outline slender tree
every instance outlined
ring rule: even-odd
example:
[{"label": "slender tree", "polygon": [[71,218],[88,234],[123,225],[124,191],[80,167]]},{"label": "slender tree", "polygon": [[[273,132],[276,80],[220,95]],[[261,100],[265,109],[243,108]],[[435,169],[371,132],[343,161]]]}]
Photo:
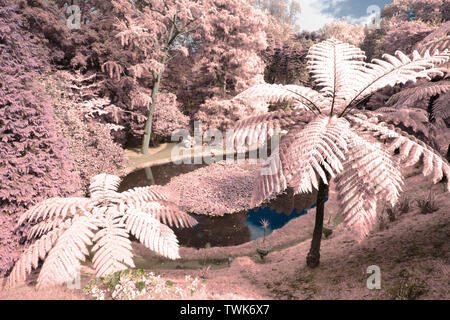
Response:
[{"label": "slender tree", "polygon": [[[119,9],[126,12],[117,24],[118,32],[117,36],[121,42],[122,46],[129,49],[132,59],[126,66],[127,72],[133,75],[135,81],[140,81],[144,87],[148,84],[151,89],[151,95],[140,92],[135,92],[134,103],[148,106],[141,151],[145,155],[148,151],[151,136],[154,111],[161,85],[162,76],[168,63],[176,56],[180,54],[188,55],[188,49],[182,44],[200,24],[202,19],[202,7],[200,1],[150,0],[152,1],[137,1],[133,2],[121,1],[116,4]],[[104,69],[109,72],[110,76],[120,78],[123,68],[112,60],[104,64]]]}]

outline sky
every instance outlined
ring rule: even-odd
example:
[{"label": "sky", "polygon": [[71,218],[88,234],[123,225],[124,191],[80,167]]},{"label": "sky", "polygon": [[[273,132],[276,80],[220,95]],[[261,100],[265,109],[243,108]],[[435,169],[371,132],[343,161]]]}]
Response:
[{"label": "sky", "polygon": [[392,3],[392,0],[297,0],[300,4],[301,8],[301,12],[298,16],[297,23],[301,31],[316,31],[326,24],[339,19],[347,19],[349,23],[365,25],[369,18],[375,14],[374,12],[378,7],[381,11],[386,4]]}]

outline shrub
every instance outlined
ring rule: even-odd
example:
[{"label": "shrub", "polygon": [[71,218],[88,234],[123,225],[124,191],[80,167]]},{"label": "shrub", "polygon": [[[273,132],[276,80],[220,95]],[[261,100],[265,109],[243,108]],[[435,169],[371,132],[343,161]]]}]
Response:
[{"label": "shrub", "polygon": [[14,286],[20,281],[24,281],[33,268],[37,268],[39,260],[45,260],[40,271],[37,281],[38,288],[49,285],[61,284],[73,280],[80,271],[81,262],[93,252],[92,263],[98,277],[104,277],[112,273],[134,267],[133,256],[130,235],[148,248],[169,259],[180,258],[178,241],[172,230],[167,225],[179,227],[192,227],[198,222],[169,201],[175,196],[170,190],[157,186],[135,188],[122,193],[117,192],[120,178],[114,175],[100,174],[91,179],[89,198],[72,197],[68,198],[50,198],[30,209],[19,218],[18,225],[25,223],[32,225],[27,235],[27,240],[35,240],[16,263],[8,279],[8,287]]},{"label": "shrub", "polygon": [[415,278],[411,279],[405,279],[401,278],[394,283],[388,290],[391,299],[396,300],[415,300],[425,293],[426,293],[426,289],[423,281]]},{"label": "shrub", "polygon": [[176,95],[168,92],[160,92],[157,99],[157,107],[155,108],[153,126],[152,131],[156,134],[162,137],[170,137],[175,130],[180,129],[188,129],[189,125],[189,117],[184,115],[181,111],[181,104],[177,100]]},{"label": "shrub", "polygon": [[54,104],[58,135],[64,137],[67,141],[67,150],[73,158],[73,164],[74,170],[79,175],[84,193],[88,192],[88,186],[90,182],[90,178],[100,173],[105,173],[119,175],[125,166],[125,157],[124,150],[114,142],[111,134],[111,130],[108,124],[104,124],[87,117],[80,106],[76,101],[76,95],[71,93],[71,82],[72,76],[67,72],[63,71],[59,71],[55,73],[42,76],[40,80],[49,95],[53,98]]},{"label": "shrub", "polygon": [[409,198],[406,196],[404,196],[400,198],[398,203],[396,207],[397,207],[399,212],[403,214],[408,212],[410,209],[411,202]]},{"label": "shrub", "polygon": [[428,196],[424,196],[420,199],[416,199],[417,205],[421,210],[421,213],[424,214],[432,213],[438,210],[439,209],[436,203],[435,195],[430,189]]},{"label": "shrub", "polygon": [[19,210],[45,198],[71,194],[79,189],[79,179],[72,171],[72,159],[65,149],[65,141],[58,137],[51,100],[42,93],[42,89],[36,81],[38,67],[43,69],[46,65],[43,59],[48,52],[40,43],[38,38],[31,36],[24,28],[24,21],[16,6],[12,5],[10,1],[0,0],[0,49],[2,53],[0,57],[0,169],[0,179],[2,183],[0,194],[0,212],[12,214]]},{"label": "shrub", "polygon": [[232,127],[235,122],[247,116],[258,113],[267,109],[267,105],[262,105],[258,108],[251,107],[235,99],[235,100],[220,99],[215,97],[216,98],[209,99],[203,104],[200,107],[197,113],[195,114],[194,119],[198,121],[201,121],[204,126],[203,129],[218,129],[222,131]]}]

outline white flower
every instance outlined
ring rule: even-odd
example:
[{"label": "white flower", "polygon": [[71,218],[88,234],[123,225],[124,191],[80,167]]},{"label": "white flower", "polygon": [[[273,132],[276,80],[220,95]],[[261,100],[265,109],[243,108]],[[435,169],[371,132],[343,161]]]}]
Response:
[{"label": "white flower", "polygon": [[183,296],[183,289],[179,287],[175,287],[175,294],[177,294],[181,296],[182,298]]}]

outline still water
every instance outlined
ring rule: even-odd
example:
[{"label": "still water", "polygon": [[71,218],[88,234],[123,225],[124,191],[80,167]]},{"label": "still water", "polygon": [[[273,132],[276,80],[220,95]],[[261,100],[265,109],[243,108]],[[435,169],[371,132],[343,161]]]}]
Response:
[{"label": "still water", "polygon": [[[188,247],[203,248],[207,246],[233,246],[251,241],[263,236],[264,230],[261,224],[261,219],[265,219],[269,222],[269,226],[266,230],[266,236],[275,230],[282,227],[291,220],[308,213],[308,209],[315,207],[316,193],[301,195],[293,195],[292,190],[288,190],[287,194],[284,194],[271,201],[267,206],[253,209],[252,210],[219,216],[196,215],[192,215],[199,223],[193,228],[173,229],[179,241],[180,245]],[[207,165],[183,164],[178,165],[172,164],[167,164],[144,169],[131,173],[122,180],[119,191],[123,191],[131,188],[147,186],[153,184],[164,185],[170,182],[171,178],[200,168]]]}]

